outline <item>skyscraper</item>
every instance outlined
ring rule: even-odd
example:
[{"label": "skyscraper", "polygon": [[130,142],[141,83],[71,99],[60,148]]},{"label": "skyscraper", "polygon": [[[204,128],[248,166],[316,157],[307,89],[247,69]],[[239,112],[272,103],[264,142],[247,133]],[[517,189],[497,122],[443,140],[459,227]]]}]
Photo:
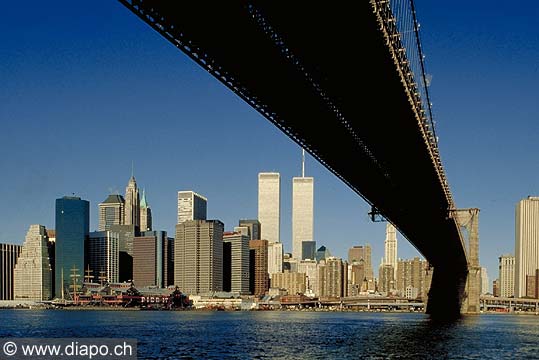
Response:
[{"label": "skyscraper", "polygon": [[145,190],[143,190],[143,193],[142,198],[140,202],[140,231],[151,231],[152,229],[152,215],[151,208],[148,204],[146,199]]},{"label": "skyscraper", "polygon": [[401,296],[413,299],[419,298],[426,299],[428,289],[426,289],[426,279],[425,281],[427,266],[427,262],[419,257],[414,257],[414,259],[408,260],[398,260],[397,265],[397,275],[395,279],[395,288],[399,294]]},{"label": "skyscraper", "polygon": [[15,267],[20,253],[23,247],[19,245],[0,243],[0,300],[13,300],[14,272]]},{"label": "skyscraper", "polygon": [[283,270],[283,244],[280,242],[276,242],[272,243],[268,242],[268,271],[271,279],[273,273],[281,273]]},{"label": "skyscraper", "polygon": [[188,220],[176,225],[176,234],[174,248],[175,253],[174,272],[175,284],[179,287],[182,292],[189,294],[198,294],[222,290],[223,252],[223,234],[224,226],[222,222],[218,220]]},{"label": "skyscraper", "polygon": [[[506,254],[499,257],[499,273],[500,297],[511,297],[516,296],[515,289],[515,257],[510,254]],[[524,292],[526,289],[524,283]]]},{"label": "skyscraper", "polygon": [[234,232],[225,232],[223,236],[223,243],[224,247],[223,258],[223,290],[234,292],[241,294],[249,294],[249,236]]},{"label": "skyscraper", "polygon": [[253,295],[258,296],[264,295],[269,288],[268,259],[268,240],[251,240],[249,243],[250,253],[249,268],[250,276],[249,274],[250,283],[249,285],[250,291]]},{"label": "skyscraper", "polygon": [[354,246],[348,250],[348,261],[351,265],[354,261],[358,262],[362,260],[364,264],[365,277],[369,280],[373,280],[374,277],[372,263],[371,249],[370,245],[366,245]]},{"label": "skyscraper", "polygon": [[70,286],[74,281],[77,282],[77,278],[72,278],[71,275],[76,275],[80,281],[84,273],[85,246],[89,233],[89,202],[78,197],[70,196],[66,196],[56,200],[56,207],[55,226],[56,234],[55,257],[55,289],[56,297],[60,298],[70,292]]},{"label": "skyscraper", "polygon": [[99,225],[98,227],[99,231],[109,231],[112,225],[123,225],[125,218],[125,202],[124,198],[120,195],[114,194],[110,194],[104,201],[98,205],[99,209]]},{"label": "skyscraper", "polygon": [[170,284],[169,275],[170,257],[169,253],[171,249],[166,231],[147,231],[141,233],[141,237],[135,237],[133,244],[133,280],[136,287],[155,286],[163,288]]},{"label": "skyscraper", "polygon": [[348,273],[347,269],[348,265],[346,261],[343,262],[342,259],[334,257],[330,257],[320,262],[319,267],[318,277],[320,297],[343,297],[347,296]]},{"label": "skyscraper", "polygon": [[86,247],[87,253],[86,257],[88,266],[91,272],[92,280],[96,282],[105,281],[111,283],[115,283],[119,281],[119,243],[120,234],[113,231],[100,231],[96,232],[90,232]]},{"label": "skyscraper", "polygon": [[297,259],[300,260],[304,260],[309,259],[314,260],[316,257],[316,242],[314,241],[302,241],[302,259]]},{"label": "skyscraper", "polygon": [[140,199],[139,192],[136,181],[134,176],[132,175],[130,179],[126,188],[125,197],[125,210],[124,225],[133,225],[140,228]]},{"label": "skyscraper", "polygon": [[178,191],[178,224],[191,220],[207,220],[207,198],[192,191]]},{"label": "skyscraper", "polygon": [[318,271],[318,265],[316,260],[312,259],[307,260],[301,260],[297,265],[297,272],[306,274],[307,286],[306,295],[313,296],[319,296]]},{"label": "skyscraper", "polygon": [[[539,197],[534,197],[530,196],[526,199],[522,199],[516,206],[515,233],[515,283],[514,285],[515,297],[524,297],[526,294],[526,275],[535,275],[536,269],[539,269],[539,237]],[[502,293],[503,296],[504,283],[500,277]]]},{"label": "skyscraper", "polygon": [[258,173],[258,219],[261,225],[261,239],[267,240],[271,243],[280,242],[280,173]]},{"label": "skyscraper", "polygon": [[292,206],[292,254],[298,261],[302,259],[302,241],[313,241],[314,203],[314,177],[305,177],[304,170],[304,153],[303,151],[302,173],[302,177],[293,177],[293,183]]},{"label": "skyscraper", "polygon": [[385,254],[383,262],[383,265],[391,265],[393,269],[394,273],[393,279],[397,278],[396,277],[397,263],[397,245],[396,228],[392,224],[388,222],[386,226],[386,230],[385,249]]},{"label": "skyscraper", "polygon": [[52,296],[52,269],[50,264],[49,255],[48,239],[45,227],[41,225],[31,225],[26,235],[25,241],[14,271],[14,300],[29,300],[40,301],[49,300]]}]

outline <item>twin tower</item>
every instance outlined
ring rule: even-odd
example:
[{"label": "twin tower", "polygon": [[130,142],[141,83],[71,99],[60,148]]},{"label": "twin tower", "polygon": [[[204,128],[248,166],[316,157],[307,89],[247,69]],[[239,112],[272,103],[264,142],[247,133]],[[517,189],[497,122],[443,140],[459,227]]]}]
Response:
[{"label": "twin tower", "polygon": [[[311,258],[311,254],[304,254],[303,247],[303,242],[314,243],[314,177],[305,177],[305,169],[304,164],[305,156],[303,151],[302,164],[302,177],[293,177],[292,206],[292,256],[299,261],[306,258]],[[258,219],[261,224],[261,239],[265,239],[271,244],[281,243],[280,238],[280,174],[275,172],[264,172],[258,174]]]}]

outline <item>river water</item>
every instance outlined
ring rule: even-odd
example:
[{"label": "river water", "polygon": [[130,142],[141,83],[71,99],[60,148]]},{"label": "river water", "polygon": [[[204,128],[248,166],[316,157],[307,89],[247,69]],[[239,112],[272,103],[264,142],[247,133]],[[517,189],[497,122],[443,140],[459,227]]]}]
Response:
[{"label": "river water", "polygon": [[68,338],[97,337],[138,339],[138,359],[383,359],[511,359],[524,358],[539,359],[539,317],[532,315],[486,314],[466,317],[451,323],[434,322],[426,314],[414,313],[318,312],[274,311],[242,312],[160,311],[76,311],[54,310],[0,310],[0,338],[57,337]]}]

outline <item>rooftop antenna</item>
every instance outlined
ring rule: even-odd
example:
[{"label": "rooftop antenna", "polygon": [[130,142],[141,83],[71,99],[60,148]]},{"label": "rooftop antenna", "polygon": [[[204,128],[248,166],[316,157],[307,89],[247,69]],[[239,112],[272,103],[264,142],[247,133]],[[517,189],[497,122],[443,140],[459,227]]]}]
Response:
[{"label": "rooftop antenna", "polygon": [[134,177],[134,162],[132,159],[132,175],[131,173],[132,176],[130,177]]},{"label": "rooftop antenna", "polygon": [[302,147],[302,177],[305,177],[305,151]]}]

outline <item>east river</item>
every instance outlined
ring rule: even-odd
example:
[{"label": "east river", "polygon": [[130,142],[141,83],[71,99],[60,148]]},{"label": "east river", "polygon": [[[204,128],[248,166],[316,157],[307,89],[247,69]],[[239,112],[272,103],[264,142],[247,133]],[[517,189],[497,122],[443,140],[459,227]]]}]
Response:
[{"label": "east river", "polygon": [[486,314],[466,317],[451,323],[439,323],[420,313],[313,312],[283,311],[232,312],[210,311],[94,311],[39,310],[0,310],[0,338],[31,338],[35,337],[90,338],[96,337],[117,338],[134,338],[138,340],[138,359],[380,359],[539,359],[539,316],[531,315]]}]

